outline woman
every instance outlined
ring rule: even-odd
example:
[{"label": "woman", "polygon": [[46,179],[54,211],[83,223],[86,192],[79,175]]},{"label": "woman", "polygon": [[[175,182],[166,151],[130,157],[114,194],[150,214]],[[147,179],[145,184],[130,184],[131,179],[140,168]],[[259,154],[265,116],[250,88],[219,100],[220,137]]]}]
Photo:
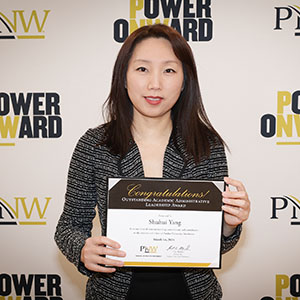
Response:
[{"label": "woman", "polygon": [[[223,140],[209,122],[202,103],[194,59],[190,48],[182,36],[175,30],[167,26],[159,24],[140,28],[129,36],[121,48],[114,67],[111,90],[107,101],[108,115],[108,123],[87,131],[77,144],[70,165],[65,206],[57,227],[55,239],[59,247],[69,260],[77,266],[79,271],[89,277],[87,284],[86,299],[221,299],[222,295],[220,285],[211,269],[169,269],[165,268],[137,269],[124,268],[122,259],[126,254],[121,249],[121,245],[105,236],[91,237],[92,221],[95,215],[94,209],[97,204],[103,233],[106,229],[106,201],[107,177],[155,177],[210,180],[224,180],[229,185],[236,187],[237,191],[226,190],[223,194],[224,227],[222,239],[222,253],[229,251],[238,241],[241,230],[241,224],[248,218],[250,207],[248,196],[242,183],[227,177],[227,167]],[[108,259],[104,255],[114,256],[116,259]]]}]

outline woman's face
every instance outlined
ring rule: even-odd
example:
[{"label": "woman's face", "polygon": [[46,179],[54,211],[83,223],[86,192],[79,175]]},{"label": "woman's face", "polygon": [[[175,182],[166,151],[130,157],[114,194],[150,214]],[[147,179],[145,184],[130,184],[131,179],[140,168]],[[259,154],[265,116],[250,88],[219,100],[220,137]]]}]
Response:
[{"label": "woman's face", "polygon": [[163,38],[148,38],[137,44],[135,48],[132,56],[129,61],[126,79],[127,79],[127,89],[129,97],[133,105],[134,111],[134,118],[138,115],[149,118],[170,117],[171,109],[178,99],[182,89],[184,78],[182,64],[175,55],[170,42]]}]

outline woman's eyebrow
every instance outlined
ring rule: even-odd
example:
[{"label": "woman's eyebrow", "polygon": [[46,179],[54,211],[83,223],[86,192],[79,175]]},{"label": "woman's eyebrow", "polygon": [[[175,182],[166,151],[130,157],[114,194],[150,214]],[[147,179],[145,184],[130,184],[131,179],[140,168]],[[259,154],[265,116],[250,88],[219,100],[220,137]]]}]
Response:
[{"label": "woman's eyebrow", "polygon": [[[153,62],[151,60],[141,59],[136,59],[132,62],[140,62],[145,63],[149,63]],[[165,60],[167,61],[163,61],[161,62],[165,64],[169,63],[172,63],[179,64],[178,61],[174,60]]]}]

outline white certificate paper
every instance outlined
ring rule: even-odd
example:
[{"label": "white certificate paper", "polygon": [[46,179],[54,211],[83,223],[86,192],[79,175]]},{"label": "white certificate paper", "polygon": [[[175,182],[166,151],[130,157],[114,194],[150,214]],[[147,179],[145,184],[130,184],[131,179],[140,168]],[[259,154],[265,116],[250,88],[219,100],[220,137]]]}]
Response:
[{"label": "white certificate paper", "polygon": [[125,251],[127,255],[124,259],[124,265],[132,267],[166,267],[221,268],[221,241],[223,213],[221,208],[222,204],[222,192],[224,188],[224,181],[216,181],[180,180],[140,178],[108,178],[108,185],[107,236],[121,244],[121,249]]}]

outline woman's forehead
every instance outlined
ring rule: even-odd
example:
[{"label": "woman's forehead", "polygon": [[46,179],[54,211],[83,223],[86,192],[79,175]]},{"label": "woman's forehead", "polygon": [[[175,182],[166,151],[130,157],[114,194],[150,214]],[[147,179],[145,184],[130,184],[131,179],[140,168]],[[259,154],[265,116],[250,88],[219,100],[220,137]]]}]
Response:
[{"label": "woman's forehead", "polygon": [[131,57],[131,61],[149,62],[156,61],[160,61],[178,63],[179,61],[174,52],[171,43],[167,39],[163,38],[147,38],[138,43],[135,48]]}]

